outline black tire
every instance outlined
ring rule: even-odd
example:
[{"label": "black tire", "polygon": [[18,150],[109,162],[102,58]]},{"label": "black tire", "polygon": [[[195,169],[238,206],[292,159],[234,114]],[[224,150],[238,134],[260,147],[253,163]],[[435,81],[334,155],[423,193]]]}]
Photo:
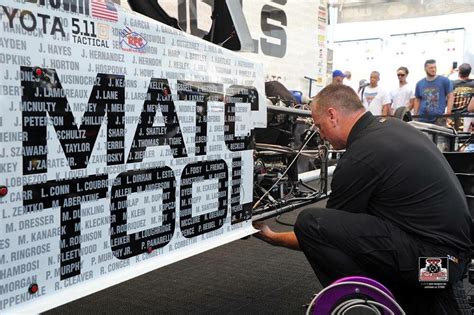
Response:
[{"label": "black tire", "polygon": [[414,120],[412,118],[411,112],[408,109],[407,107],[400,107],[396,109],[393,116],[402,120],[406,122]]}]

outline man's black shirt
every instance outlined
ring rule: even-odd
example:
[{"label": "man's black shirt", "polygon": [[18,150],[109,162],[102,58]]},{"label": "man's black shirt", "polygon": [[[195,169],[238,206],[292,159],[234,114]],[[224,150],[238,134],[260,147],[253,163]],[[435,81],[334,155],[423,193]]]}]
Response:
[{"label": "man's black shirt", "polygon": [[467,106],[474,93],[474,80],[471,79],[461,80],[462,79],[458,80],[452,81],[453,87],[453,92],[454,96],[453,107],[454,109]]},{"label": "man's black shirt", "polygon": [[473,88],[474,90],[474,80],[470,79],[463,80],[459,79],[460,80],[456,80],[452,81],[453,87],[454,90],[459,87],[466,87]]},{"label": "man's black shirt", "polygon": [[376,118],[368,111],[357,121],[349,135],[346,151],[341,158],[334,173],[332,184],[332,191],[326,207],[353,212],[367,213],[391,222],[415,237],[426,240],[431,243],[450,247],[460,252],[467,252],[471,244],[470,237],[470,229],[471,219],[465,197],[461,186],[450,166],[436,146],[427,136],[401,120],[389,118]]}]

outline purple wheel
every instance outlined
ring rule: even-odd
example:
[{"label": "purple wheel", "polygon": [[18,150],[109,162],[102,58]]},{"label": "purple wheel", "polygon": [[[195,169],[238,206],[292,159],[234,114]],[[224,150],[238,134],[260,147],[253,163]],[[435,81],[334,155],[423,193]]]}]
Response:
[{"label": "purple wheel", "polygon": [[394,298],[393,294],[383,285],[377,281],[373,279],[365,277],[359,276],[348,276],[350,277],[345,277],[337,280],[332,284],[335,284],[345,282],[359,282],[368,284],[377,288],[381,290],[387,294],[392,298]]},{"label": "purple wheel", "polygon": [[357,276],[352,276],[339,279],[321,291],[312,302],[312,314],[316,315],[335,314],[393,314],[404,314],[403,310],[396,302],[392,293],[384,286],[375,280],[369,278]]}]

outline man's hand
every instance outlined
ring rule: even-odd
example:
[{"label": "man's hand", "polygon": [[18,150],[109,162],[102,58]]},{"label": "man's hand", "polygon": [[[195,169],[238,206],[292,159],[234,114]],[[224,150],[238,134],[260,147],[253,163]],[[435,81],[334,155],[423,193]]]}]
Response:
[{"label": "man's hand", "polygon": [[277,245],[276,244],[273,238],[272,238],[276,233],[272,231],[269,227],[269,226],[262,222],[253,222],[253,224],[254,228],[259,230],[261,231],[255,234],[254,235],[254,236],[270,244],[275,245]]},{"label": "man's hand", "polygon": [[454,127],[454,120],[450,118],[447,118],[446,121],[446,126],[449,128]]},{"label": "man's hand", "polygon": [[272,245],[286,247],[292,249],[298,250],[300,249],[298,241],[294,232],[273,232],[265,223],[261,222],[253,222],[253,226],[261,232],[254,234],[254,236]]}]

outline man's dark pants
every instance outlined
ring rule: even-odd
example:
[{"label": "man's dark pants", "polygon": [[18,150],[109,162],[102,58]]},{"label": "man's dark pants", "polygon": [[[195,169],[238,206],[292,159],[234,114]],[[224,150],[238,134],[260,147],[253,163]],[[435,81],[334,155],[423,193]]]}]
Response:
[{"label": "man's dark pants", "polygon": [[[453,296],[453,288],[459,285],[467,265],[468,257],[459,253],[454,253],[448,249],[440,246],[436,246],[416,238],[389,222],[377,217],[364,213],[353,213],[331,209],[312,208],[304,210],[299,215],[294,230],[301,247],[322,285],[327,286],[337,279],[348,276],[365,276],[375,279],[390,289],[395,296],[397,301],[408,314],[456,314],[456,303]],[[419,283],[419,257],[446,257],[448,254],[459,258],[459,263],[449,262],[449,282],[445,289],[424,289]]]}]

